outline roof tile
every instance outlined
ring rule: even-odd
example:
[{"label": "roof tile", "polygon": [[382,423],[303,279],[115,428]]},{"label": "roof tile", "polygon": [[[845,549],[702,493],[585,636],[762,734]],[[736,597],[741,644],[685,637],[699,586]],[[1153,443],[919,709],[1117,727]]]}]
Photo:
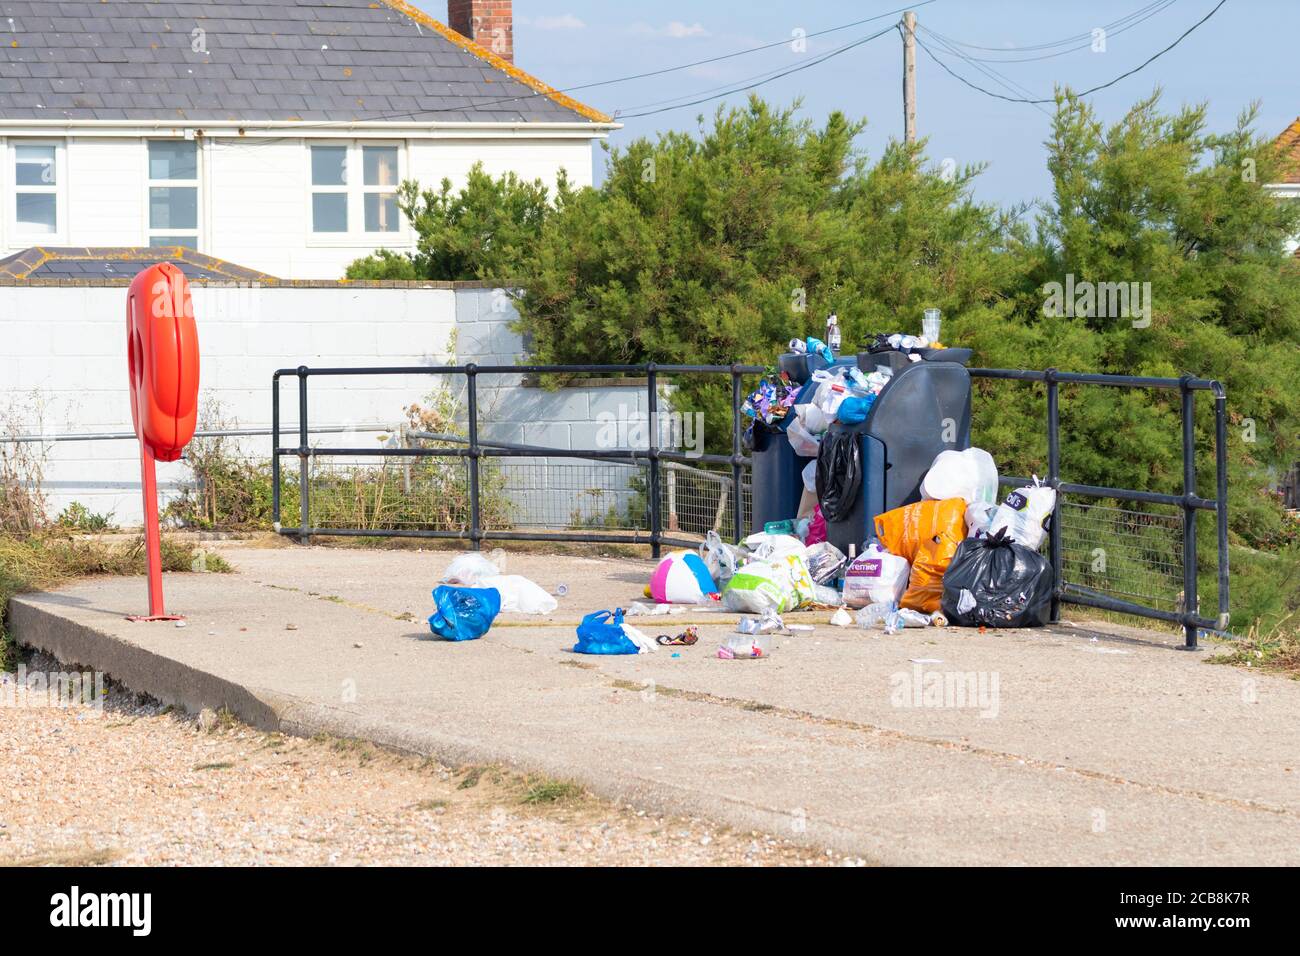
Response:
[{"label": "roof tile", "polygon": [[287,120],[307,116],[316,119],[374,121],[602,121],[604,116],[563,96],[398,0],[0,0],[0,121],[40,118],[209,121],[237,116]]}]

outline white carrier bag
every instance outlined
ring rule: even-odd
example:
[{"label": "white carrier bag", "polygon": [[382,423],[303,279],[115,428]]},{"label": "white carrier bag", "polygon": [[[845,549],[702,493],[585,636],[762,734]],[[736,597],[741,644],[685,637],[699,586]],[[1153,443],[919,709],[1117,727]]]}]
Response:
[{"label": "white carrier bag", "polygon": [[908,560],[884,550],[878,543],[872,542],[863,553],[851,562],[845,572],[843,598],[845,605],[854,608],[861,608],[874,603],[897,603],[907,589],[911,570]]},{"label": "white carrier bag", "polygon": [[1042,485],[1037,476],[1033,476],[1035,484],[1010,492],[996,511],[986,533],[994,537],[1002,528],[1013,541],[1037,551],[1042,545],[1046,532],[1046,527],[1055,507],[1056,493],[1052,488]]}]

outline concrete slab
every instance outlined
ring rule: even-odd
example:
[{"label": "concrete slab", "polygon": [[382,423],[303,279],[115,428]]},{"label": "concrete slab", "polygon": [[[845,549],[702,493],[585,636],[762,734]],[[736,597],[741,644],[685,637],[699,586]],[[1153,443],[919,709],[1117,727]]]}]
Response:
[{"label": "concrete slab", "polygon": [[570,591],[550,617],[503,616],[485,639],[460,645],[428,639],[429,592],[451,553],[313,548],[262,549],[223,544],[234,575],[172,575],[166,582],[169,607],[189,614],[188,627],[131,624],[122,617],[144,601],[141,580],[99,579],[13,601],[10,621],[19,640],[107,672],[129,686],[191,709],[226,706],[258,727],[357,736],[456,762],[499,762],[581,780],[605,796],[701,814],[735,825],[775,831],[886,863],[1047,864],[1300,863],[1300,682],[1204,663],[1208,654],[1176,651],[1177,636],[1098,626],[985,633],[933,628],[890,635],[828,626],[826,613],[805,615],[816,631],[780,638],[770,660],[720,661],[712,654],[736,618],[699,611],[638,621],[650,635],[700,621],[701,644],[637,657],[591,658],[572,654],[573,627],[584,612],[638,599],[652,562],[512,552],[509,569],[550,588],[566,582]]}]

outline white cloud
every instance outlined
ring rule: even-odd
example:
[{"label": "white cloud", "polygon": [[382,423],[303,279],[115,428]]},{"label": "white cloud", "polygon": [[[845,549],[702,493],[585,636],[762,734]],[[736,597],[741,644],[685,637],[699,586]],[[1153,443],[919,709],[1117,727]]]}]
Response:
[{"label": "white cloud", "polygon": [[698,22],[690,25],[685,24],[680,21],[671,21],[664,30],[665,35],[675,38],[705,37],[710,35],[709,31]]},{"label": "white cloud", "polygon": [[655,27],[643,22],[638,22],[632,26],[632,32],[642,35],[665,37],[677,39],[708,37],[712,34],[700,23],[687,24],[680,21],[672,21],[663,27]]},{"label": "white cloud", "polygon": [[578,17],[570,13],[557,16],[544,16],[535,18],[532,23],[537,29],[557,31],[566,30],[580,30],[585,28],[586,24]]}]

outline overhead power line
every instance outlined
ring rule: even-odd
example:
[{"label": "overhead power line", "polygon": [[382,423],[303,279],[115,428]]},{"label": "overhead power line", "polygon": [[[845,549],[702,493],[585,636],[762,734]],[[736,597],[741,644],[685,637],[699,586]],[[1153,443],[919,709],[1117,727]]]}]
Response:
[{"label": "overhead power line", "polygon": [[[928,28],[920,27],[929,35],[938,41],[942,41],[950,48],[952,53],[969,62],[998,63],[1025,63],[1046,60],[1091,48],[1094,41],[1091,34],[1085,35],[1082,42],[1064,49],[1036,56],[1016,57],[992,57],[963,53],[957,47],[973,49],[971,45],[962,43]],[[1120,21],[1101,27],[1107,38],[1115,37],[1136,27],[1179,1],[1177,0],[1159,0],[1159,2],[1144,10],[1144,15],[1122,25]],[[1007,48],[1007,53],[1018,48]]]},{"label": "overhead power line", "polygon": [[[1189,35],[1212,17],[1228,0],[1219,0],[1215,7],[1185,31],[1174,41],[1139,65],[1105,83],[1092,87],[1077,94],[1079,96],[1086,96],[1107,88],[1139,72],[1178,45]],[[1013,97],[994,92],[978,85],[954,71],[922,41],[918,37],[917,42],[942,69],[965,85],[988,96],[1006,101],[1033,104],[1053,103],[1055,98],[1039,98]]]},{"label": "overhead power line", "polygon": [[[999,53],[1014,52],[1031,52],[1063,46],[1091,38],[1092,33],[1090,31],[1053,41],[1023,46],[1002,46],[998,47],[984,46],[953,40],[953,44],[969,49]],[[1154,0],[1145,6],[1110,23],[1104,24],[1100,28],[1110,31],[1145,13],[1171,1],[1169,0]]]},{"label": "overhead power line", "polygon": [[[765,78],[736,81],[742,85],[733,86],[722,92],[711,93],[689,101],[640,112],[626,113],[616,111],[614,115],[616,119],[629,119],[643,117],[697,105],[740,92],[752,90],[772,81],[813,67],[893,31],[895,27],[891,25],[871,35],[860,38],[797,66],[788,68],[775,73],[759,74]],[[691,97],[697,94],[686,94]]]}]

